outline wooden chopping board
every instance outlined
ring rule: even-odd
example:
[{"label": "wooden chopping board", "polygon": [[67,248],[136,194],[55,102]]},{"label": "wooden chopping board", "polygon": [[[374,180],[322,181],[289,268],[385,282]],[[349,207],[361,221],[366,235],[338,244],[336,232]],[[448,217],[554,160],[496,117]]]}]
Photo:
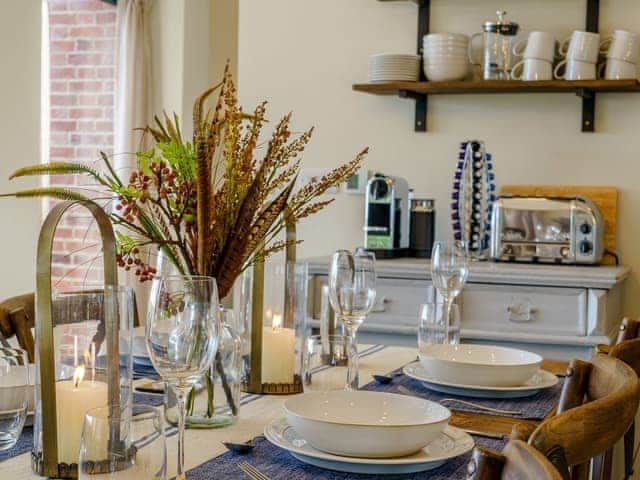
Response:
[{"label": "wooden chopping board", "polygon": [[[501,187],[501,193],[514,195],[537,196],[570,196],[579,195],[587,197],[593,201],[595,205],[599,208],[604,218],[605,226],[604,234],[605,242],[605,248],[612,252],[616,252],[617,201],[618,195],[618,191],[616,187],[606,186],[581,186],[559,185],[507,185]],[[602,263],[607,264],[611,264],[615,263],[611,256],[605,256]]]}]

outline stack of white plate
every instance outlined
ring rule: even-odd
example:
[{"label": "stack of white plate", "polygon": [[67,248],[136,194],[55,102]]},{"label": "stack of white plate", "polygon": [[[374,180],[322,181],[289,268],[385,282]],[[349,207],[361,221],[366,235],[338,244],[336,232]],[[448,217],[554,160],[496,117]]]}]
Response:
[{"label": "stack of white plate", "polygon": [[425,75],[429,81],[445,81],[462,80],[468,75],[470,66],[468,55],[469,41],[469,37],[463,34],[447,33],[434,33],[423,36],[423,67]]},{"label": "stack of white plate", "polygon": [[373,83],[378,82],[401,81],[418,81],[420,69],[420,57],[417,55],[395,54],[377,54],[370,56],[369,65],[369,81]]},{"label": "stack of white plate", "polygon": [[380,392],[354,391],[309,392],[289,399],[284,404],[284,418],[273,421],[265,429],[266,438],[304,462],[324,468],[348,472],[376,474],[418,472],[432,469],[472,449],[475,443],[466,433],[447,425],[451,412],[439,404],[416,397]]}]

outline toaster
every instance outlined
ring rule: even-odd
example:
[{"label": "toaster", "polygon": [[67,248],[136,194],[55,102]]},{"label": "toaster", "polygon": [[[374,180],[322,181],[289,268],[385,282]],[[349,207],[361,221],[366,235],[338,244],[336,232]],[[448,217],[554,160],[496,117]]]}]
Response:
[{"label": "toaster", "polygon": [[595,204],[587,198],[582,196],[562,197],[532,197],[503,195],[497,199],[493,206],[491,224],[490,255],[493,261],[569,264],[597,264],[601,261],[604,251],[604,221],[601,213]]}]

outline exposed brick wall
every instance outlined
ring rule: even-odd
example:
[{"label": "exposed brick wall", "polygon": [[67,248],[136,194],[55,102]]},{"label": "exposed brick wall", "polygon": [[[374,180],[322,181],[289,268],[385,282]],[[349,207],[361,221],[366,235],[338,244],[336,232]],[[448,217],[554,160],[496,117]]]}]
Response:
[{"label": "exposed brick wall", "polygon": [[[49,0],[50,56],[50,120],[49,161],[78,161],[99,166],[97,159],[100,150],[111,154],[113,149],[113,130],[116,38],[116,7],[100,0]],[[65,218],[58,229],[54,245],[53,268],[53,284],[60,289],[75,289],[100,283],[103,270],[101,261],[92,261],[100,252],[97,230],[86,212],[76,208]],[[51,185],[67,186],[74,183],[74,177],[59,177],[52,178]],[[76,186],[91,188],[86,178],[78,177]],[[50,208],[51,201],[44,208]]]}]

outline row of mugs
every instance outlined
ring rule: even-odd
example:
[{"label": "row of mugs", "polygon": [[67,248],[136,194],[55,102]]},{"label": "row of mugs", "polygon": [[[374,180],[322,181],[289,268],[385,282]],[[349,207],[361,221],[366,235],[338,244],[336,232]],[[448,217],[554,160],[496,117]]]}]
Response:
[{"label": "row of mugs", "polygon": [[[599,34],[585,31],[574,31],[572,35],[560,43],[559,54],[569,59],[585,62],[597,63],[600,54],[606,54],[607,58],[615,59],[636,64],[640,59],[640,35],[622,30],[615,30],[612,35],[601,42]],[[553,62],[555,57],[556,43],[555,37],[550,32],[534,31],[529,34],[528,38],[520,40],[513,47],[513,55],[527,59],[537,59]]]},{"label": "row of mugs", "polygon": [[598,77],[602,77],[608,80],[612,80],[633,79],[637,78],[637,68],[636,64],[631,63],[611,58],[607,59],[606,63],[602,63],[598,66],[594,63],[570,59],[564,60],[557,64],[554,70],[552,63],[548,61],[534,58],[527,58],[515,64],[511,71],[511,79],[528,81],[551,80],[552,78],[570,80],[592,80]]}]

